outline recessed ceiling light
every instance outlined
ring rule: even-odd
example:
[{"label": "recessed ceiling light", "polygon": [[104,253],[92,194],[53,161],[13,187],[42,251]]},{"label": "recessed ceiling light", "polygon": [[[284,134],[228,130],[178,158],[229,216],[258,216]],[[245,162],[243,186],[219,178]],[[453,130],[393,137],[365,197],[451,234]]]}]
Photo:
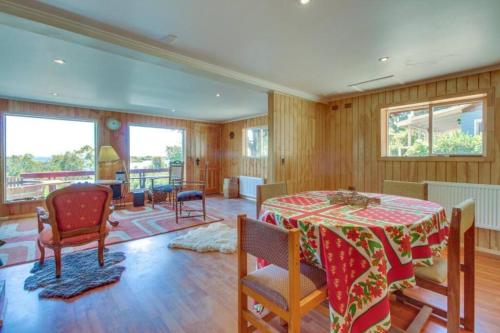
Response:
[{"label": "recessed ceiling light", "polygon": [[390,57],[382,57],[378,59],[380,63],[381,62],[386,62],[390,60]]},{"label": "recessed ceiling light", "polygon": [[52,92],[51,95],[55,97],[59,96],[59,94],[55,92]]},{"label": "recessed ceiling light", "polygon": [[159,39],[163,42],[167,44],[169,44],[173,43],[177,40],[178,36],[174,34],[169,34]]},{"label": "recessed ceiling light", "polygon": [[305,5],[309,4],[311,1],[312,0],[299,0],[300,4]]},{"label": "recessed ceiling light", "polygon": [[221,95],[222,94],[218,93],[217,92],[216,97],[221,97]]},{"label": "recessed ceiling light", "polygon": [[55,63],[61,65],[65,64],[67,62],[63,59],[57,58],[52,61]]}]

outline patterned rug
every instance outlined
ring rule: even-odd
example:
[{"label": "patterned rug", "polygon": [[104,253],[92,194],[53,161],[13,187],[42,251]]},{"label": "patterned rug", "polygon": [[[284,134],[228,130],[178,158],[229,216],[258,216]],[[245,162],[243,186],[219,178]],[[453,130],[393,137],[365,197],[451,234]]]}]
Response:
[{"label": "patterned rug", "polygon": [[61,278],[55,278],[55,262],[53,258],[46,260],[43,266],[36,262],[30,272],[33,274],[26,279],[24,285],[25,290],[33,291],[39,288],[44,288],[39,294],[39,298],[62,298],[66,299],[74,297],[92,289],[119,281],[125,267],[114,265],[125,260],[125,254],[122,252],[116,252],[110,253],[105,249],[104,262],[104,266],[101,267],[98,263],[96,249],[82,251],[76,252],[62,256]]},{"label": "patterned rug", "polygon": [[[131,208],[115,211],[111,217],[111,220],[119,221],[119,225],[115,227],[110,226],[110,233],[106,240],[106,244],[113,244],[175,231],[200,225],[221,221],[224,220],[207,211],[207,217],[205,222],[202,217],[192,217],[179,219],[179,224],[175,224],[175,211],[171,209],[171,206],[166,204],[162,205],[157,204],[153,210],[150,206]],[[36,244],[37,234],[38,235],[36,218],[30,218],[26,219],[12,220],[0,223],[0,238],[7,243],[0,248],[0,259],[5,263],[3,267],[33,261],[39,259],[39,251]],[[70,253],[79,250],[93,248],[97,246],[97,241],[87,245],[73,248],[69,247],[63,249],[63,253]],[[54,255],[50,249],[46,249],[46,256]]]}]

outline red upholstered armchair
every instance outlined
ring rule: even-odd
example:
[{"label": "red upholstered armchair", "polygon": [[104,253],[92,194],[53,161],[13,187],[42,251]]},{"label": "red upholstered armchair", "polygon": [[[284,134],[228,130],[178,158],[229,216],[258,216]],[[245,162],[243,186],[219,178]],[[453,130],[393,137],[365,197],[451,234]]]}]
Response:
[{"label": "red upholstered armchair", "polygon": [[37,243],[41,253],[39,262],[43,265],[45,256],[45,247],[53,249],[56,263],[56,278],[61,276],[61,249],[65,247],[83,245],[98,240],[98,259],[101,267],[104,263],[104,242],[108,232],[106,223],[110,212],[110,205],[112,198],[112,192],[110,187],[90,184],[76,184],[50,193],[46,200],[46,205],[48,209],[48,213],[41,207],[37,208],[39,234]]}]

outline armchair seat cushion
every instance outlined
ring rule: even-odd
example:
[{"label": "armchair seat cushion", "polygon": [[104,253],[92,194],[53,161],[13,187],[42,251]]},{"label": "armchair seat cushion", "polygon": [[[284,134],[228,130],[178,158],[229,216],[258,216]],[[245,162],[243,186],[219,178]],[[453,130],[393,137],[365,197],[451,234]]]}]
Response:
[{"label": "armchair seat cushion", "polygon": [[[92,233],[81,235],[65,238],[61,242],[61,246],[71,246],[99,240],[99,232],[94,232],[96,233]],[[44,245],[50,247],[54,244],[53,241],[53,235],[52,230],[50,226],[47,226],[39,233],[38,237],[39,241]],[[106,236],[109,232],[108,226],[106,227]]]},{"label": "armchair seat cushion", "polygon": [[415,266],[414,271],[415,269],[415,276],[424,280],[428,280],[439,283],[444,283],[447,279],[448,266],[446,258],[437,257],[433,257],[433,265],[428,267],[420,266]]},{"label": "armchair seat cushion", "polygon": [[170,184],[165,184],[167,185],[158,185],[154,186],[153,191],[156,192],[165,192],[169,193],[173,191],[174,187],[174,186]]},{"label": "armchair seat cushion", "polygon": [[[288,310],[288,303],[289,297],[288,288],[289,284],[288,277],[288,271],[276,265],[268,265],[249,274],[241,280],[242,284],[257,293],[268,299],[286,311]],[[321,269],[305,264],[301,264],[300,287],[300,298],[302,299],[316,290],[326,286],[326,273]]]},{"label": "armchair seat cushion", "polygon": [[203,192],[202,191],[194,190],[191,190],[187,191],[183,191],[178,193],[177,196],[177,200],[180,201],[181,201],[202,200],[203,196]]}]

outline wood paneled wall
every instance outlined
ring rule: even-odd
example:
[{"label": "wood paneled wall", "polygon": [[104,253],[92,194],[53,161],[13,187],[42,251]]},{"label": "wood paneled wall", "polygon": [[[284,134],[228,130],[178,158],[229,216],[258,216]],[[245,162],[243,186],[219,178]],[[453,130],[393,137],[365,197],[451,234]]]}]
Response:
[{"label": "wood paneled wall", "polygon": [[[244,129],[252,127],[267,126],[268,122],[268,116],[261,116],[261,117],[225,123],[222,128],[222,135],[221,142],[223,158],[222,159],[222,178],[227,177],[247,176],[267,178],[267,157],[257,158],[250,158],[243,155],[243,151]],[[230,139],[230,132],[234,133],[234,138]]]},{"label": "wood paneled wall", "polygon": [[[371,93],[330,103],[326,126],[329,164],[327,182],[329,188],[345,188],[351,184],[361,191],[378,192],[382,190],[382,181],[386,179],[408,181],[419,181],[428,180],[492,184],[500,184],[500,71],[496,71],[460,77],[375,93]],[[494,115],[494,120],[487,123],[488,129],[493,131],[494,141],[487,143],[494,145],[494,152],[491,161],[431,161],[425,160],[403,161],[387,161],[379,158],[380,108],[403,103],[423,102],[436,97],[446,98],[461,93],[473,93],[490,89],[488,105],[490,113]],[[479,229],[477,242],[479,247],[495,251],[500,251],[500,232]]]},{"label": "wood paneled wall", "polygon": [[[186,141],[186,177],[193,180],[198,169],[195,165],[196,159],[203,156],[196,156],[197,152],[205,150],[197,148],[198,143],[217,151],[210,156],[220,156],[220,141],[218,137],[214,142],[203,143],[203,138],[210,138],[214,135],[202,135],[201,139],[196,140],[196,135],[194,129],[196,125],[205,123],[179,119],[175,119],[126,113],[103,111],[82,108],[25,102],[0,99],[0,116],[7,112],[12,113],[50,117],[58,117],[79,120],[77,119],[93,120],[97,122],[97,132],[96,150],[102,145],[112,145],[128,166],[129,159],[129,124],[159,126],[180,128],[185,129]],[[3,176],[1,180],[0,189],[0,216],[23,215],[33,213],[36,206],[40,206],[41,202],[33,202],[9,204],[3,204]],[[111,131],[106,128],[105,122],[108,117],[119,119],[123,123],[119,131]],[[210,124],[210,126],[201,127],[211,130],[215,125],[218,134],[222,125],[216,124]],[[3,133],[0,140],[1,155],[4,151]],[[98,170],[98,173],[103,173],[103,170]],[[214,181],[219,182],[217,176]],[[0,123],[4,118],[0,117]],[[1,122],[0,128],[4,128]],[[4,170],[0,170],[2,176]],[[30,132],[25,134],[29,136]]]},{"label": "wood paneled wall", "polygon": [[268,118],[269,134],[269,181],[274,182],[286,181],[288,193],[293,193],[302,191],[323,189],[327,186],[326,165],[328,161],[326,157],[327,147],[325,127],[328,114],[327,105],[275,92],[271,92],[269,96]]}]

